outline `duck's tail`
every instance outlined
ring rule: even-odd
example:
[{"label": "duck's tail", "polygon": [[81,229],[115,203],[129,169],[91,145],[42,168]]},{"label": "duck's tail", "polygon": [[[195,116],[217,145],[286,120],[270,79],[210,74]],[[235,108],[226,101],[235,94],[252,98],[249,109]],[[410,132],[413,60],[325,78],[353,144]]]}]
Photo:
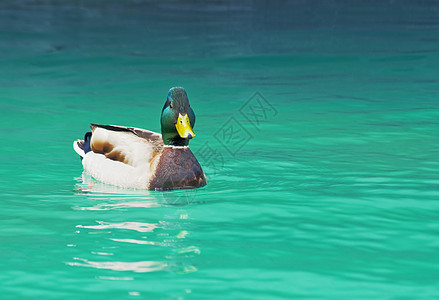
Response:
[{"label": "duck's tail", "polygon": [[90,144],[92,134],[91,132],[87,132],[84,137],[84,140],[79,140],[79,139],[73,142],[73,147],[76,152],[80,155],[81,159],[84,157],[87,152],[91,151]]}]

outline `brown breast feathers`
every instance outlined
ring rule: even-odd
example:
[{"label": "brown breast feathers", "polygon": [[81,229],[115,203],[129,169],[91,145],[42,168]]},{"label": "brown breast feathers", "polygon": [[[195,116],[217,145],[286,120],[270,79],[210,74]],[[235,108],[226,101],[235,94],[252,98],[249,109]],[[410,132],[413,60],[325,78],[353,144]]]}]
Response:
[{"label": "brown breast feathers", "polygon": [[149,190],[164,190],[185,189],[203,187],[206,183],[206,179],[203,170],[195,157],[188,147],[182,148],[164,147],[157,166],[156,171],[151,180],[149,186]]}]

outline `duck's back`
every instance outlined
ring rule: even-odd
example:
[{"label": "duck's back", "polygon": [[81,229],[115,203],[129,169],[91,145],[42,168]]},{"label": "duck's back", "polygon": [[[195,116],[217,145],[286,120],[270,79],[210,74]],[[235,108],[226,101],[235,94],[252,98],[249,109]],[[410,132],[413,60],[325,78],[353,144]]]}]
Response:
[{"label": "duck's back", "polygon": [[[160,151],[164,144],[158,139],[145,138],[138,135],[131,131],[125,130],[120,130],[108,129],[104,127],[92,127],[92,135],[90,145],[91,150],[95,153],[105,155],[105,157],[114,161],[118,161],[134,167],[145,167],[145,165],[149,165],[155,154]],[[156,134],[161,140],[161,135],[152,132],[150,133]],[[125,127],[118,127],[112,126],[112,128],[118,128],[122,129]],[[143,132],[147,132],[145,129]]]}]

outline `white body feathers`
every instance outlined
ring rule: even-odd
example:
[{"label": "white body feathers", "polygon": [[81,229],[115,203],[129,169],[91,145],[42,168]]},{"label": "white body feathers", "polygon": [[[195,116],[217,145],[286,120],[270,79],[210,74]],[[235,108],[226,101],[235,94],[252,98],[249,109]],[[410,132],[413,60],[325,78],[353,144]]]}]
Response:
[{"label": "white body feathers", "polygon": [[[78,145],[79,140],[74,142],[74,149],[79,155],[83,157],[82,163],[84,168],[91,176],[100,181],[122,187],[146,189],[151,177],[154,173],[158,162],[160,147],[157,143],[153,143],[149,140],[138,136],[132,132],[108,130],[100,127],[94,128],[90,144],[92,151],[85,153]],[[154,134],[155,138],[159,137],[161,140],[161,135],[156,133],[148,132]]]}]

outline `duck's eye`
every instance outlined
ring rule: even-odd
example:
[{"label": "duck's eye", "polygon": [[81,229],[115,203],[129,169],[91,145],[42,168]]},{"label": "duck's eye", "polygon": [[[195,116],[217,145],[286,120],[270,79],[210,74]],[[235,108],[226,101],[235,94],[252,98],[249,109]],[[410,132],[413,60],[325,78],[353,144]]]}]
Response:
[{"label": "duck's eye", "polygon": [[172,101],[169,106],[171,109],[173,108]]}]

